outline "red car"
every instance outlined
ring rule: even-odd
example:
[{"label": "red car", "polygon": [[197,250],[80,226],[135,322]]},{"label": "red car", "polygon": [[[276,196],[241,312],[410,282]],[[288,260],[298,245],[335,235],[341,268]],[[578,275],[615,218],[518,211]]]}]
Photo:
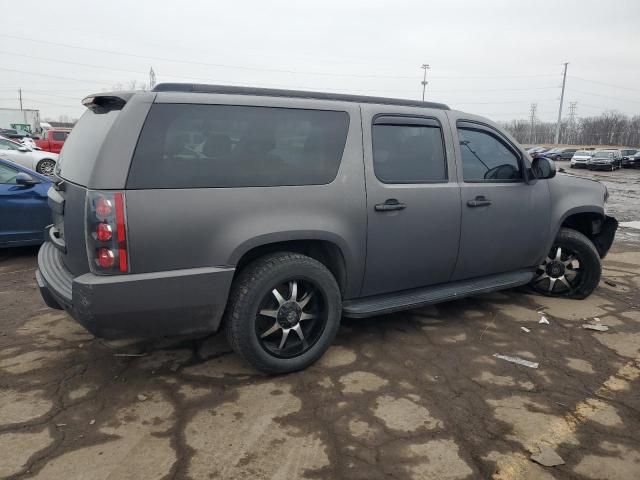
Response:
[{"label": "red car", "polygon": [[37,147],[44,151],[55,153],[60,153],[61,150],[67,137],[70,132],[67,130],[52,129],[45,131],[42,138],[35,141]]}]

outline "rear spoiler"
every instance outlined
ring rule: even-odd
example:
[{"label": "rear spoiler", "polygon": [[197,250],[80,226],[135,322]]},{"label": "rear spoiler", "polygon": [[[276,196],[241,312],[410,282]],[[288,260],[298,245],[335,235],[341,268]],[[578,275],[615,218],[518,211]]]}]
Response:
[{"label": "rear spoiler", "polygon": [[122,109],[128,100],[133,96],[135,92],[105,92],[107,93],[94,94],[86,97],[82,100],[82,104],[89,109],[96,113],[106,113],[113,110],[118,110]]}]

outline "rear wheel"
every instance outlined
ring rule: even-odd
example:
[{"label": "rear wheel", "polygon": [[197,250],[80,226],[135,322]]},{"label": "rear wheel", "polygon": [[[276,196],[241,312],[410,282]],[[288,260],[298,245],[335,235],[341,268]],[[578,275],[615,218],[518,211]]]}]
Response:
[{"label": "rear wheel", "polygon": [[45,175],[49,176],[53,176],[55,167],[55,161],[51,159],[43,159],[37,164],[36,168],[36,172]]},{"label": "rear wheel", "polygon": [[538,268],[536,274],[530,285],[537,292],[546,295],[582,299],[590,295],[597,286],[601,275],[601,264],[599,255],[593,243],[583,234],[575,230],[567,228],[562,228],[548,255]]},{"label": "rear wheel", "polygon": [[326,267],[318,261],[300,254],[284,252],[267,256],[255,261],[244,269],[234,283],[225,318],[225,325],[229,342],[233,349],[258,370],[272,374],[292,372],[306,367],[317,360],[328,349],[338,331],[341,314],[341,295],[335,279]]}]

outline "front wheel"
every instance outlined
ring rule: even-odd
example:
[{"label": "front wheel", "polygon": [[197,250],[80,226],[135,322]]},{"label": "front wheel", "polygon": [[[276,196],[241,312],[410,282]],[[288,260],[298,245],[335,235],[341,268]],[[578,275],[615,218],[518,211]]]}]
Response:
[{"label": "front wheel", "polygon": [[45,175],[49,176],[53,176],[55,167],[55,161],[51,159],[43,159],[37,164],[36,168],[36,172]]},{"label": "front wheel", "polygon": [[314,259],[297,253],[284,252],[263,257],[248,265],[234,282],[225,317],[225,326],[230,346],[255,368],[269,374],[287,373],[305,368],[321,357],[331,344],[339,328],[342,307],[340,290],[334,277],[324,265]]},{"label": "front wheel", "polygon": [[597,286],[600,280],[602,267],[599,255],[593,243],[583,234],[575,230],[562,227],[547,257],[537,268],[536,276],[532,281],[530,285],[533,290],[544,295],[582,299],[590,295]]}]

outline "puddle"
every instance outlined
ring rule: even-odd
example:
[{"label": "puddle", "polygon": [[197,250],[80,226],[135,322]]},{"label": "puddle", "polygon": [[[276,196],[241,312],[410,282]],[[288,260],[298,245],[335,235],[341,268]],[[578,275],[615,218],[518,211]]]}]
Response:
[{"label": "puddle", "polygon": [[640,230],[640,221],[631,221],[627,222],[620,222],[619,225],[620,226],[622,227],[635,229]]}]

